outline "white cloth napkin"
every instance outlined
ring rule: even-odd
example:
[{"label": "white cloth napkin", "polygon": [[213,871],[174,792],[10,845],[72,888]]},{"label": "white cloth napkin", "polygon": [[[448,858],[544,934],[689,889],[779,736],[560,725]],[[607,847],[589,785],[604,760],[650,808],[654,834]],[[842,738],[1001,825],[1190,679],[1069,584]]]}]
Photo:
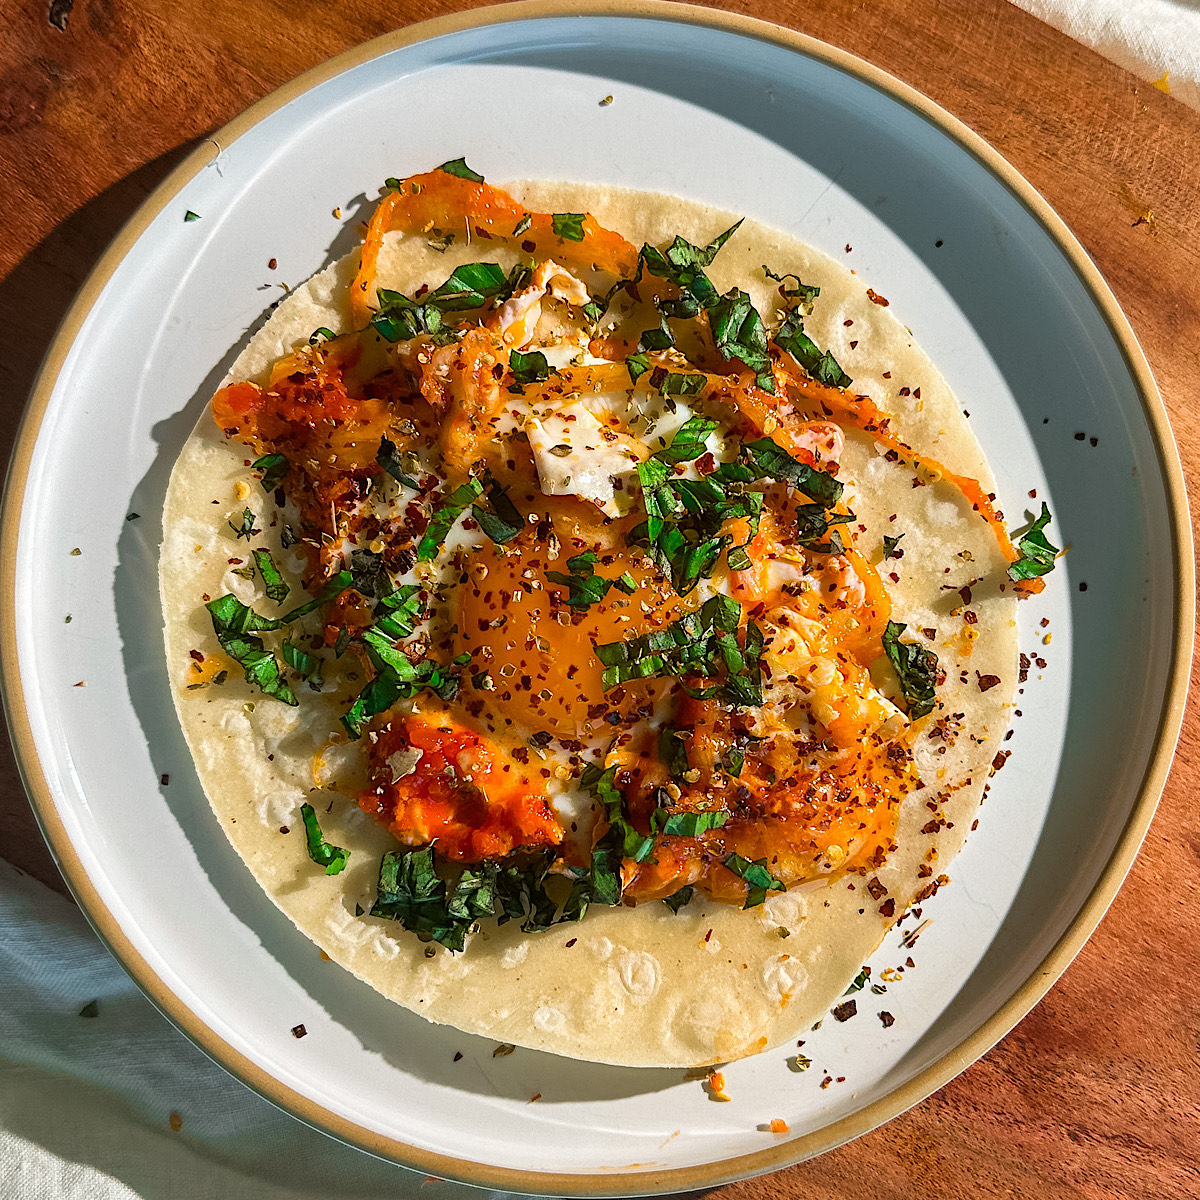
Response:
[{"label": "white cloth napkin", "polygon": [[69,902],[0,859],[0,1196],[5,1200],[335,1200],[478,1200],[503,1196],[436,1180],[383,1162],[322,1135],[279,1110],[228,1075],[170,1025],[145,998],[95,936],[81,913]]},{"label": "white cloth napkin", "polygon": [[1200,0],[1012,0],[1016,5],[1195,109],[1200,110]]}]

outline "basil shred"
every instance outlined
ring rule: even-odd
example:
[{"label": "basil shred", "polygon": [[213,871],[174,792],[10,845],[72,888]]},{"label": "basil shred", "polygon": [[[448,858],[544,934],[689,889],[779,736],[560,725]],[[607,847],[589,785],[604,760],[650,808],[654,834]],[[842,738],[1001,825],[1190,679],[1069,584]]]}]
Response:
[{"label": "basil shred", "polygon": [[1019,539],[1018,546],[1021,556],[1008,567],[1009,578],[1016,581],[1044,576],[1053,570],[1059,550],[1045,537],[1044,530],[1051,520],[1051,515],[1047,506],[1043,501],[1040,515]]},{"label": "basil shred", "polygon": [[324,838],[314,808],[306,803],[301,806],[301,813],[306,833],[308,855],[314,863],[325,868],[325,873],[330,876],[340,873],[345,867],[350,854],[349,850],[330,844]]},{"label": "basil shred", "polygon": [[927,715],[934,708],[935,690],[939,665],[936,655],[929,649],[916,643],[900,642],[899,638],[906,628],[905,624],[889,621],[882,637],[883,648],[889,661],[899,677],[902,695],[909,715],[914,719]]}]

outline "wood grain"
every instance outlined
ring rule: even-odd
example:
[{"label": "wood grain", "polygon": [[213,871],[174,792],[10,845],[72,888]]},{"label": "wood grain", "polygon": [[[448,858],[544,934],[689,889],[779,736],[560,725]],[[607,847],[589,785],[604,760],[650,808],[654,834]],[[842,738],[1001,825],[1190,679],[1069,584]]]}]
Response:
[{"label": "wood grain", "polygon": [[[721,1190],[727,1200],[834,1200],[1029,1196],[1049,1200],[1200,1196],[1200,1019],[1193,982],[1200,973],[1200,825],[1192,799],[1200,788],[1200,724],[1194,701],[1188,711],[1175,767],[1144,850],[1108,917],[1059,984],[1001,1045],[932,1098],[869,1136],[809,1164]],[[0,259],[0,444],[7,455],[41,356],[83,276],[125,219],[193,144],[267,92],[333,54],[391,28],[468,5],[347,0],[235,2],[231,0],[77,0],[63,32],[49,24],[47,0],[23,0],[8,13],[0,53],[0,193],[6,201]],[[920,89],[989,140],[1043,193],[1079,237],[1117,294],[1149,358],[1171,414],[1190,487],[1200,478],[1200,222],[1200,116],[1001,0],[763,0],[722,7],[782,23],[856,53]],[[0,744],[0,853],[53,886],[63,887],[26,806],[9,746]]]}]

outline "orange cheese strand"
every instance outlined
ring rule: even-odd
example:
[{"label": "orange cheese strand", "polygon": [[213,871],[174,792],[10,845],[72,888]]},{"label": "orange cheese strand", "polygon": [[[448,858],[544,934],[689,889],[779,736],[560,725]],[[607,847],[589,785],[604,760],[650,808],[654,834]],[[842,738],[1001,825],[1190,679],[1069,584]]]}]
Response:
[{"label": "orange cheese strand", "polygon": [[[447,716],[434,720],[415,715],[395,718],[382,730],[370,753],[373,784],[358,797],[360,807],[387,827],[404,845],[421,846],[434,842],[443,857],[465,863],[503,856],[520,846],[552,846],[560,843],[565,833],[551,809],[543,789],[536,788],[520,768],[500,747]],[[390,757],[411,748],[421,753],[413,769],[399,778]]]},{"label": "orange cheese strand", "polygon": [[[530,213],[509,194],[486,183],[473,181],[438,170],[407,178],[399,189],[385,196],[373,214],[364,239],[359,268],[351,292],[351,311],[356,329],[366,325],[371,316],[379,254],[385,233],[425,234],[435,229],[449,234],[463,229],[469,238],[493,239],[516,247],[539,260],[550,258],[567,266],[601,270],[623,279],[634,274],[638,251],[620,235],[599,225],[589,213],[584,215],[582,240],[565,239],[554,232],[552,214]],[[517,234],[526,217],[530,222]]]}]

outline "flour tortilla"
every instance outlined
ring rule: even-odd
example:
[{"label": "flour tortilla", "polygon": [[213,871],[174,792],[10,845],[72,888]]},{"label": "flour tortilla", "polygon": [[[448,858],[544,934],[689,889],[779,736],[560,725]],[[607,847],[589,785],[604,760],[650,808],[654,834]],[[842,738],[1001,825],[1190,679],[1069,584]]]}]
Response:
[{"label": "flour tortilla", "polygon": [[[634,908],[594,906],[582,922],[527,936],[516,923],[486,925],[459,955],[425,945],[395,922],[354,915],[371,906],[380,856],[397,844],[354,803],[357,748],[330,751],[315,782],[312,757],[335,729],[343,707],[305,689],[298,710],[264,697],[232,673],[225,686],[188,690],[191,651],[220,652],[200,596],[232,591],[249,604],[257,599],[254,586],[232,574],[227,559],[246,554],[225,523],[247,505],[263,511],[262,491],[244,465],[248,450],[222,436],[206,411],[175,467],[166,499],[160,576],[169,669],[179,717],[201,782],[226,835],[268,895],[328,956],[391,999],[429,1019],[504,1042],[588,1060],[633,1066],[692,1066],[728,1061],[793,1039],[828,1012],[892,923],[931,880],[918,872],[934,849],[933,879],[945,870],[971,824],[1009,717],[1017,670],[1016,604],[994,536],[956,490],[939,482],[914,487],[914,469],[888,460],[870,438],[849,430],[840,472],[851,508],[868,528],[858,544],[878,562],[882,536],[904,534],[902,559],[891,560],[895,619],[936,634],[932,643],[948,676],[913,754],[925,786],[902,803],[895,851],[873,876],[889,895],[876,901],[858,874],[773,895],[761,908],[745,911],[698,897],[676,915],[657,901]],[[892,429],[907,442],[994,491],[991,474],[950,390],[899,320],[867,296],[867,284],[824,255],[775,230],[747,221],[708,270],[719,290],[742,286],[767,318],[779,299],[761,264],[822,287],[806,330],[894,420]],[[675,197],[592,186],[538,182],[510,187],[531,211],[587,211],[634,242],[664,245],[678,233],[703,246],[736,217]],[[358,264],[355,252],[292,292],[240,356],[226,381],[264,381],[272,361],[302,344],[316,327],[350,330],[346,295]],[[380,284],[409,294],[471,260],[517,261],[493,241],[433,250],[422,237],[389,236],[380,261]],[[328,840],[352,851],[344,874],[328,877],[307,856],[299,807],[312,802]],[[975,626],[964,625],[958,589],[970,585]],[[937,718],[956,713],[948,739],[929,739]],[[274,528],[260,538],[283,563]],[[981,692],[978,677],[996,675],[1001,683]],[[255,488],[248,501],[235,491],[239,483]]]}]

